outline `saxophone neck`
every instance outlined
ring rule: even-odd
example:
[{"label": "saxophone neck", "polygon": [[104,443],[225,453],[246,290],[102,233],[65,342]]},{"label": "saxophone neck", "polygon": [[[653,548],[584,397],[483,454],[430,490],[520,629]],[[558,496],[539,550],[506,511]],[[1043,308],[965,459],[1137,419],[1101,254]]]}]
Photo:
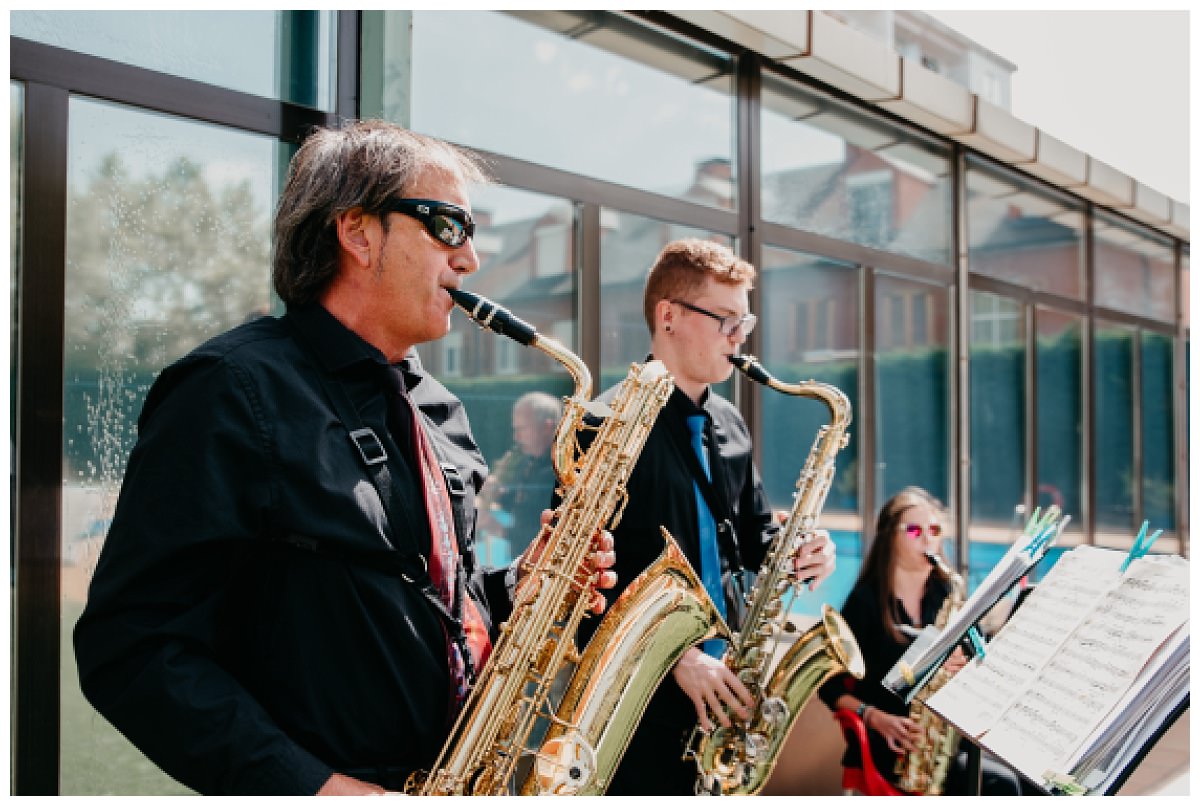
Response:
[{"label": "saxophone neck", "polygon": [[934,569],[950,587],[950,597],[960,602],[965,598],[965,583],[961,575],[951,568],[937,552],[926,552],[925,557]]},{"label": "saxophone neck", "polygon": [[841,433],[845,431],[851,421],[851,407],[848,397],[835,386],[813,380],[795,384],[783,382],[771,374],[754,356],[746,354],[729,355],[730,363],[753,381],[785,394],[820,400],[829,408],[832,417],[831,428]]},{"label": "saxophone neck", "polygon": [[572,377],[575,388],[573,394],[567,398],[563,417],[556,430],[552,457],[557,476],[567,485],[573,480],[575,461],[575,434],[585,413],[583,405],[592,397],[592,381],[590,372],[582,359],[555,340],[539,334],[534,326],[518,317],[506,308],[482,296],[460,289],[448,289],[449,293],[456,305],[463,309],[477,325],[541,351],[564,366]]}]

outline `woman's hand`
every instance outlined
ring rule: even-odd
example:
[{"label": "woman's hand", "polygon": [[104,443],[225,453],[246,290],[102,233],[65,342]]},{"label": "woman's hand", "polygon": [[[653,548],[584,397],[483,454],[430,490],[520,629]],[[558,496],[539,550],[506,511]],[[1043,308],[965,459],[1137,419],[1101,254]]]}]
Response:
[{"label": "woman's hand", "polygon": [[872,706],[866,713],[866,726],[884,737],[889,748],[897,754],[915,749],[920,738],[920,729],[914,721],[906,717],[891,714]]}]

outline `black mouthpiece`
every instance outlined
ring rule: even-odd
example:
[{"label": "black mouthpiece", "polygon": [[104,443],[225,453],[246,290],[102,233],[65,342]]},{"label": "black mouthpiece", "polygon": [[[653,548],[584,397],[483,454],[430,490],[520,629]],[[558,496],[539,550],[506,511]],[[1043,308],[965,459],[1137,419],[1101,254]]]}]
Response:
[{"label": "black mouthpiece", "polygon": [[752,380],[764,385],[769,385],[771,376],[759,362],[753,356],[747,355],[740,354],[728,356],[729,362],[744,373]]},{"label": "black mouthpiece", "polygon": [[516,316],[509,310],[479,295],[459,289],[447,289],[456,304],[464,310],[476,323],[497,333],[508,337],[526,346],[531,345],[536,339],[538,334],[534,327]]}]

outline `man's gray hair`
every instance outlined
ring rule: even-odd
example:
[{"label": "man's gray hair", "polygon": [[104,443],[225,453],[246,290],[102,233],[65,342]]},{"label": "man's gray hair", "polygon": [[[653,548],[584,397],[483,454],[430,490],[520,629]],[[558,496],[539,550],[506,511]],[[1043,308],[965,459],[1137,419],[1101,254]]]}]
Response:
[{"label": "man's gray hair", "polygon": [[469,184],[490,181],[481,158],[469,151],[383,120],[350,121],[338,128],[317,128],[304,142],[291,161],[287,182],[278,203],[274,225],[273,280],[277,294],[288,306],[303,304],[317,299],[336,276],[339,250],[336,226],[337,216],[358,206],[366,214],[380,214],[387,199],[402,197],[427,169],[443,169],[456,174]]},{"label": "man's gray hair", "polygon": [[556,422],[562,417],[562,404],[560,400],[546,393],[538,391],[532,391],[521,396],[514,405],[514,409],[522,409],[527,411],[539,420]]}]

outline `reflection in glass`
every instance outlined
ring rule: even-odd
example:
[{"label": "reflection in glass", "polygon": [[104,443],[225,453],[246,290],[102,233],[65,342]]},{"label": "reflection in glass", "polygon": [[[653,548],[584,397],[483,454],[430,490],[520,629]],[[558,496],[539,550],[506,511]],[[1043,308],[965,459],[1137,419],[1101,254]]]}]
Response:
[{"label": "reflection in glass", "polygon": [[[784,382],[796,383],[812,379],[836,386],[850,399],[853,414],[849,443],[837,453],[836,472],[819,522],[830,531],[839,555],[834,574],[823,583],[816,596],[802,597],[795,612],[815,615],[824,601],[840,608],[852,587],[862,560],[862,520],[859,513],[858,470],[860,415],[857,396],[860,349],[859,289],[860,273],[856,266],[777,247],[765,246],[759,281],[763,303],[760,320],[763,365]],[[790,509],[799,475],[820,428],[831,423],[828,407],[818,401],[765,389],[760,393],[762,432],[760,471],[769,500],[775,508]]]},{"label": "reflection in glass", "polygon": [[1037,397],[1035,402],[1037,415],[1037,471],[1038,487],[1035,505],[1043,508],[1054,503],[1073,520],[1067,527],[1067,533],[1081,534],[1085,525],[1082,498],[1083,482],[1082,461],[1083,451],[1082,418],[1083,414],[1082,359],[1083,320],[1079,316],[1040,307],[1037,311]]},{"label": "reflection in glass", "polygon": [[1167,335],[1143,330],[1141,336],[1141,364],[1142,503],[1142,518],[1150,521],[1151,530],[1164,529],[1164,537],[1171,537],[1175,529],[1175,494],[1173,454],[1174,444],[1173,388],[1172,379],[1173,348],[1172,339]]},{"label": "reflection in glass", "polygon": [[11,35],[99,57],[256,95],[329,111],[333,110],[335,13],[331,11],[171,11],[18,11],[11,14]]},{"label": "reflection in glass", "polygon": [[1080,206],[1060,199],[1019,180],[1010,178],[972,161],[967,172],[967,223],[969,239],[971,272],[1004,280],[1032,289],[1082,299],[1084,211]]},{"label": "reflection in glass", "polygon": [[377,114],[450,141],[702,204],[729,209],[734,206],[733,61],[727,56],[603,11],[513,12],[368,12],[363,27],[382,32],[377,41],[365,42],[363,58],[371,74],[364,76],[364,114]]},{"label": "reflection in glass", "polygon": [[1014,300],[973,290],[970,294],[971,330],[969,353],[971,484],[971,541],[976,542],[1011,543],[1022,527],[1026,485],[1025,416],[1025,361],[1024,314],[1022,305]]},{"label": "reflection in glass", "polygon": [[1175,275],[1174,250],[1171,241],[1153,235],[1150,231],[1098,214],[1094,221],[1095,247],[1095,279],[1094,300],[1097,305],[1173,323],[1175,316]]},{"label": "reflection in glass", "polygon": [[1100,545],[1129,546],[1133,535],[1134,525],[1133,432],[1134,425],[1132,384],[1133,332],[1131,328],[1097,320],[1095,326],[1094,348],[1095,358],[1095,407],[1094,448],[1096,513],[1095,518],[1096,543]]},{"label": "reflection in glass", "polygon": [[[626,376],[630,362],[643,362],[650,349],[649,333],[643,310],[643,294],[646,277],[662,248],[671,241],[692,237],[712,240],[733,248],[735,244],[730,236],[614,210],[601,209],[601,275],[602,295],[600,303],[601,331],[601,373],[603,377],[599,388],[604,389]],[[728,397],[728,383],[716,387],[723,396]]]},{"label": "reflection in glass", "polygon": [[[65,301],[62,622],[65,645],[84,604],[88,582],[105,536],[136,430],[136,418],[157,371],[207,338],[270,309],[269,226],[276,190],[277,143],[266,138],[75,98],[70,104]],[[68,794],[129,793],[180,793],[186,790],[156,769],[87,705],[79,691],[73,655],[68,651],[62,655],[61,793]]]},{"label": "reflection in glass", "polygon": [[942,264],[949,263],[950,163],[944,148],[926,144],[876,118],[869,117],[767,72],[763,77],[762,104],[762,214],[764,219],[823,235]]},{"label": "reflection in glass", "polygon": [[[944,502],[949,504],[949,406],[950,396],[948,355],[949,335],[949,297],[948,289],[880,274],[876,282],[875,304],[876,354],[876,499],[879,504],[906,486],[919,485]],[[921,333],[911,325],[920,318],[929,324]]]},{"label": "reflection in glass", "polygon": [[[480,507],[478,555],[483,564],[502,566],[519,554],[536,534],[539,513],[550,504],[555,477],[549,460],[550,438],[561,413],[561,398],[574,392],[573,382],[560,363],[544,353],[475,326],[460,310],[452,316],[452,332],[444,339],[418,347],[424,365],[464,402],[477,441],[492,471]],[[477,227],[474,243],[482,267],[466,279],[465,287],[504,306],[576,353],[576,295],[578,218],[572,201],[502,186],[486,186],[472,190],[471,204]]]}]

